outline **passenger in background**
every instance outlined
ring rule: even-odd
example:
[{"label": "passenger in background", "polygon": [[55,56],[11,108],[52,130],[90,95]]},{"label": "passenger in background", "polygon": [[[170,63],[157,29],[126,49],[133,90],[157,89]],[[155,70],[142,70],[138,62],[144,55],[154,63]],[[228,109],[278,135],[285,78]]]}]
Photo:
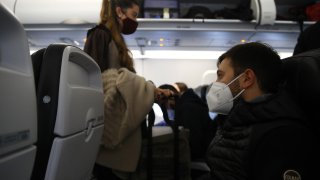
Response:
[{"label": "passenger in background", "polygon": [[[175,118],[175,111],[176,103],[174,97],[170,97],[164,104],[166,108],[169,120],[174,120]],[[158,88],[163,89],[168,89],[172,91],[175,95],[179,95],[179,91],[173,86],[169,84],[163,84],[158,87]],[[164,118],[163,120],[156,124],[154,125],[157,126],[165,126],[169,125],[164,121]]]},{"label": "passenger in background", "polygon": [[[215,131],[215,127],[214,121],[212,121],[209,115],[208,105],[200,99],[191,88],[186,89],[181,95],[179,99],[176,103],[175,113],[175,117],[181,122],[181,125],[190,130],[190,135],[189,139],[191,156],[191,162],[205,162],[205,157],[206,151],[214,135]],[[204,172],[195,168],[191,168],[191,175],[192,179],[194,179]]]},{"label": "passenger in background", "polygon": [[294,55],[307,51],[314,49],[320,48],[320,21],[319,21],[312,25],[311,25],[308,27],[302,32],[300,34],[298,38],[296,46],[295,46],[293,55]]},{"label": "passenger in background", "polygon": [[[190,134],[189,139],[191,155],[191,161],[196,162],[194,161],[204,162],[205,158],[205,154],[209,144],[212,139],[214,134],[213,127],[213,122],[210,118],[208,112],[208,108],[206,104],[196,95],[192,89],[187,89],[178,99],[176,103],[172,103],[167,107],[170,107],[170,112],[174,109],[173,113],[168,112],[170,118],[170,115],[173,114],[174,119],[178,121],[180,126],[190,130]],[[176,92],[174,86],[167,84],[159,86],[159,88],[169,89]],[[204,172],[199,172],[192,169],[191,174],[192,178],[198,177],[198,174],[202,174]]]},{"label": "passenger in background", "polygon": [[[211,84],[203,84],[205,85],[201,85],[193,89],[197,96],[198,95],[203,102],[207,104],[207,94],[210,88]],[[210,112],[209,110],[209,115],[212,120],[215,121],[217,116],[219,115],[215,112]],[[216,122],[212,123],[214,124],[214,129],[212,130],[216,131],[216,126],[217,128]]]},{"label": "passenger in background", "polygon": [[207,103],[206,100],[206,96],[209,89],[211,85],[212,84],[203,84],[205,85],[201,85],[195,88],[194,87],[194,92],[200,97],[203,102]]},{"label": "passenger in background", "polygon": [[226,115],[207,151],[207,163],[211,170],[211,173],[198,179],[231,180],[268,180],[297,179],[312,179],[312,163],[309,162],[314,154],[314,142],[309,130],[302,125],[303,117],[301,111],[291,98],[281,89],[282,69],[282,62],[278,54],[270,47],[260,43],[253,42],[235,46],[222,55],[218,60],[217,80],[212,85],[207,95],[207,99],[209,110]]},{"label": "passenger in background", "polygon": [[117,179],[129,179],[131,173],[136,170],[141,150],[142,130],[145,125],[144,119],[151,109],[154,102],[162,102],[161,97],[167,97],[171,95],[171,91],[158,89],[150,82],[135,74],[133,60],[123,38],[122,34],[131,34],[135,32],[138,25],[137,19],[139,11],[139,5],[137,0],[103,0],[100,16],[100,21],[98,25],[88,31],[84,51],[90,55],[98,64],[102,72],[103,86],[105,97],[104,101],[105,105],[105,122],[104,131],[100,148],[93,172],[95,178],[99,180],[106,179],[110,180]]},{"label": "passenger in background", "polygon": [[180,95],[182,95],[188,88],[188,87],[185,83],[181,82],[177,82],[172,85],[178,90]]}]

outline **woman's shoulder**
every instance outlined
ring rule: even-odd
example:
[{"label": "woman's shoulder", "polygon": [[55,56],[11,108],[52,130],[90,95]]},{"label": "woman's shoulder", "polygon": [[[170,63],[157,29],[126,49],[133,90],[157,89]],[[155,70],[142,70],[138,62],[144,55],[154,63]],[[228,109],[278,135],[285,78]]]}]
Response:
[{"label": "woman's shoulder", "polygon": [[99,24],[94,27],[88,30],[87,35],[87,37],[91,35],[92,34],[103,34],[107,36],[111,36],[111,32],[105,25]]}]

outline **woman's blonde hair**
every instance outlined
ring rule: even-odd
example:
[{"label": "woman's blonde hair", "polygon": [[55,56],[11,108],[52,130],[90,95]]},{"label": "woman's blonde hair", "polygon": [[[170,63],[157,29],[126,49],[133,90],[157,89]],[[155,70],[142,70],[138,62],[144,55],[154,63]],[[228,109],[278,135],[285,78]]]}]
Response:
[{"label": "woman's blonde hair", "polygon": [[112,37],[119,51],[120,64],[122,67],[126,67],[128,69],[133,72],[135,72],[134,65],[131,52],[128,48],[120,31],[120,25],[117,19],[116,8],[117,7],[119,7],[124,10],[131,7],[135,4],[135,5],[139,5],[139,3],[135,0],[103,0],[102,5],[102,7],[100,13],[100,24],[104,25],[105,26],[111,31]]}]

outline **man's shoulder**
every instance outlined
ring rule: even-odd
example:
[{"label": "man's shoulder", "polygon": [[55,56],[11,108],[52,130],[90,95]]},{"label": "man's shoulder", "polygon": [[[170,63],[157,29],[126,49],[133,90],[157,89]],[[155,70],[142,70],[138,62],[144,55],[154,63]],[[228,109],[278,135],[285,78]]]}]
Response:
[{"label": "man's shoulder", "polygon": [[263,141],[267,141],[282,142],[284,141],[289,142],[293,142],[297,139],[299,138],[306,139],[313,138],[313,136],[310,132],[310,128],[309,130],[303,123],[289,119],[280,119],[270,122],[260,123],[253,125],[251,139],[253,144],[259,144]]},{"label": "man's shoulder", "polygon": [[285,118],[281,119],[277,119],[272,121],[260,123],[254,124],[254,128],[259,129],[260,132],[267,132],[271,130],[282,128],[287,129],[304,129],[306,128],[302,123],[297,120],[296,120]]}]

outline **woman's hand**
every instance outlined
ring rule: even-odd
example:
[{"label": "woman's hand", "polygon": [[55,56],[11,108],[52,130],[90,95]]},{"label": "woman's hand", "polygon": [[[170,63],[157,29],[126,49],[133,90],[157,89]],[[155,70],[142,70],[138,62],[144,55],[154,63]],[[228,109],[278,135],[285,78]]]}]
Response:
[{"label": "woman's hand", "polygon": [[155,88],[155,102],[159,104],[163,104],[163,103],[167,102],[168,98],[174,95],[174,92],[168,89],[165,89]]}]

